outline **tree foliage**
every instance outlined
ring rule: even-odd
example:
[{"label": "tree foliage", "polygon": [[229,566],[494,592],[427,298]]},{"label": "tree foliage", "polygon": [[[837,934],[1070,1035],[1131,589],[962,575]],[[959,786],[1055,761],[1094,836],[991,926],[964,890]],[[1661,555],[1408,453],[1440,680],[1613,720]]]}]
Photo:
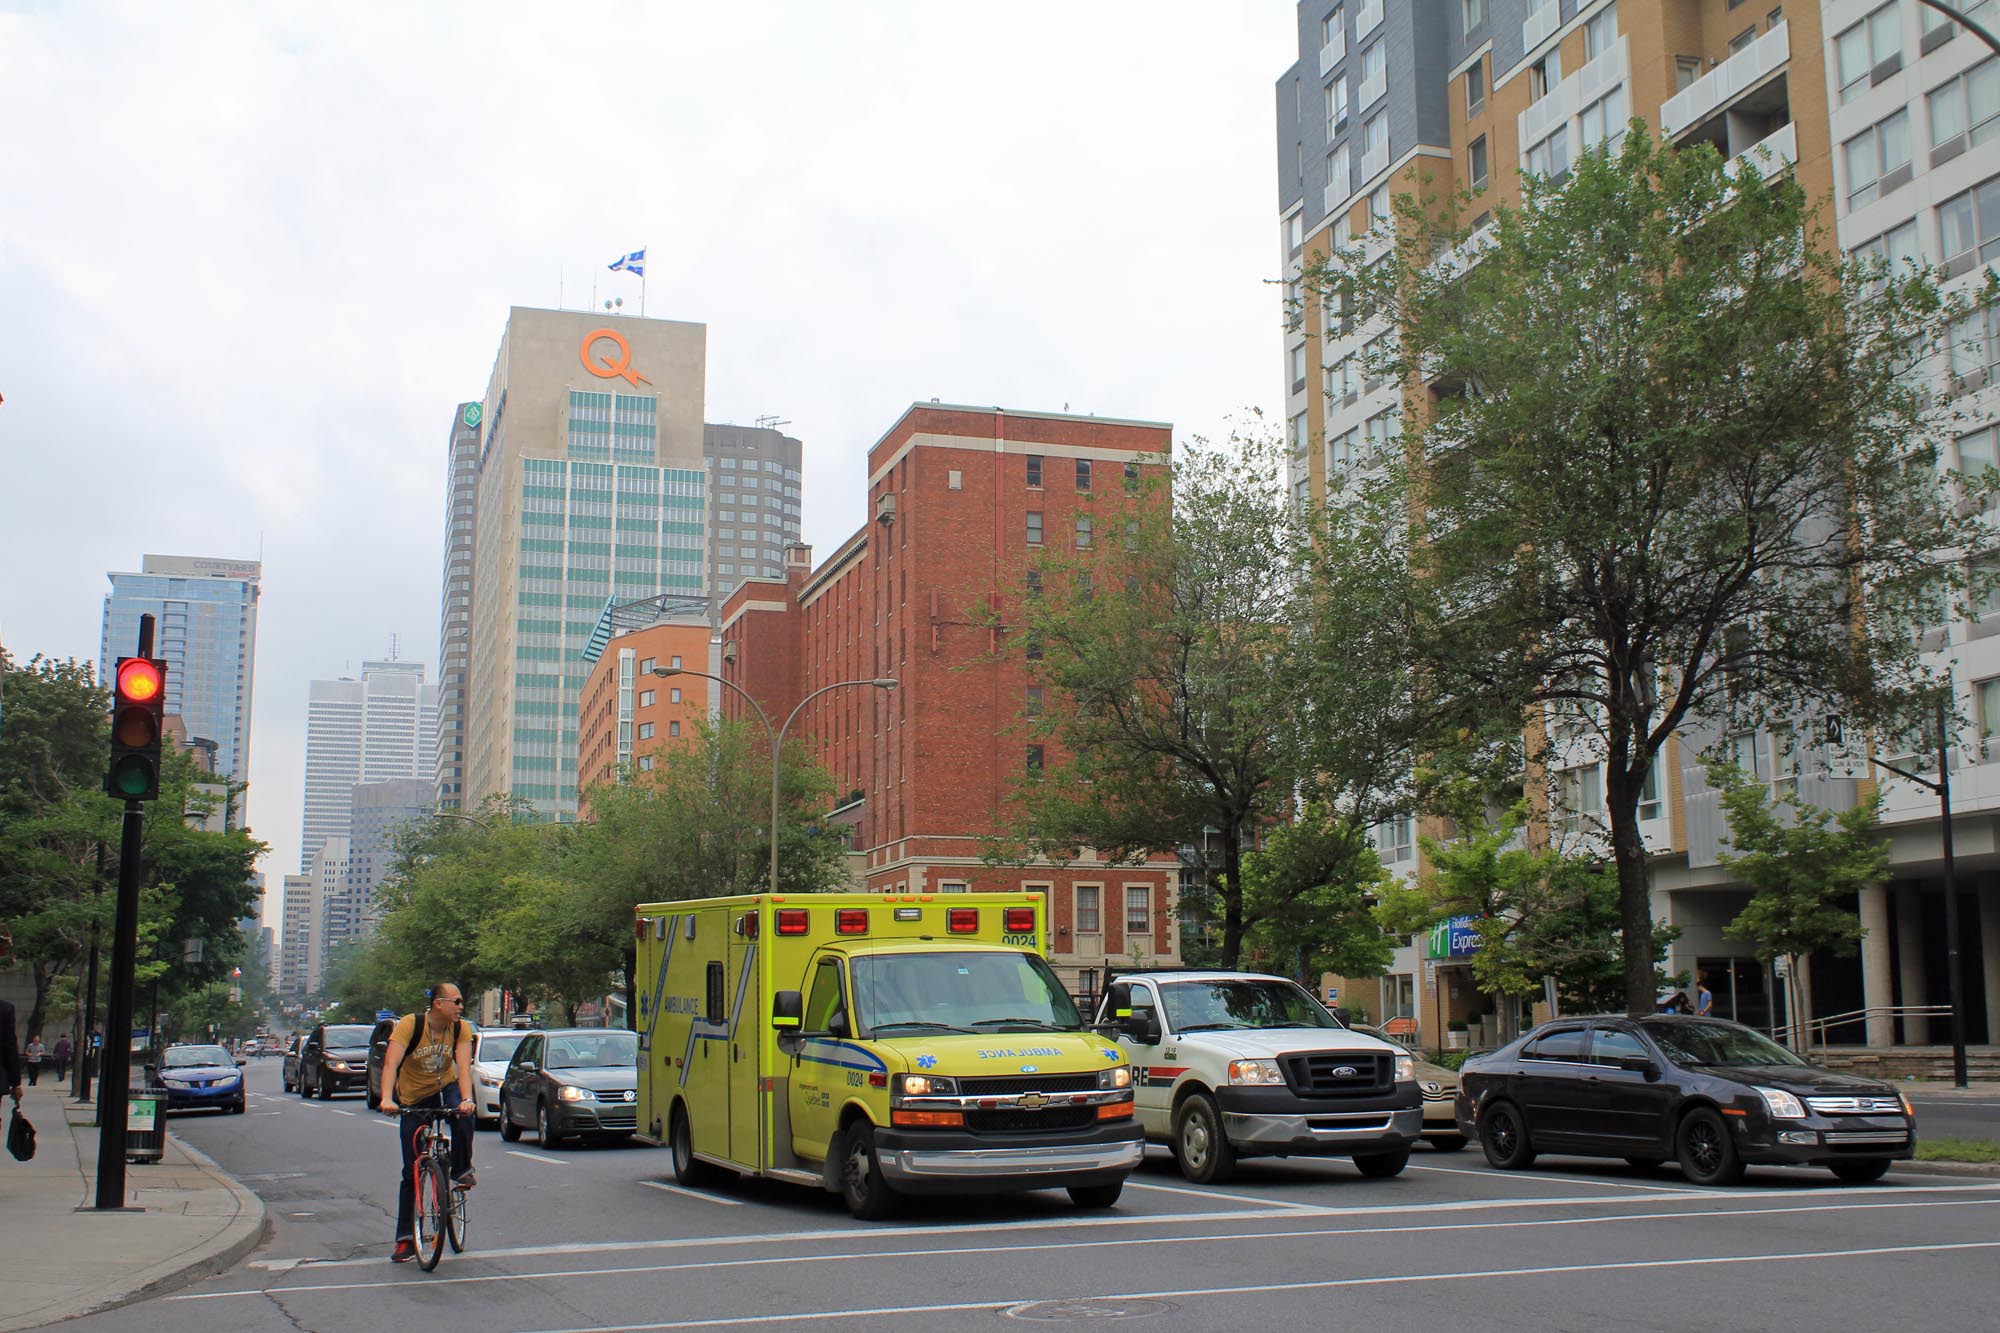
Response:
[{"label": "tree foliage", "polygon": [[1316,266],[1308,282],[1346,318],[1386,318],[1397,335],[1371,344],[1371,370],[1409,386],[1401,447],[1380,460],[1381,489],[1408,515],[1412,581],[1429,603],[1427,629],[1411,641],[1412,665],[1435,692],[1431,712],[1445,728],[1525,716],[1588,735],[1606,766],[1605,805],[1619,888],[1626,1008],[1648,1012],[1655,994],[1646,854],[1635,813],[1642,785],[1668,738],[1692,718],[1838,715],[1852,728],[1896,717],[1924,682],[1918,628],[1967,583],[1964,567],[1934,557],[1974,541],[1977,520],[1957,504],[1936,464],[1951,410],[1926,384],[1966,304],[1942,296],[1932,273],[1842,266],[1795,178],[1724,161],[1706,145],[1674,152],[1634,122],[1616,153],[1585,153],[1561,188],[1529,178],[1521,208],[1494,207],[1490,231],[1471,236],[1464,201],[1404,200],[1394,245],[1379,264],[1353,249]]},{"label": "tree foliage", "polygon": [[1245,950],[1250,962],[1267,970],[1290,976],[1315,991],[1322,972],[1351,977],[1375,976],[1386,969],[1396,944],[1374,915],[1375,903],[1396,884],[1380,860],[1367,825],[1316,802],[1306,807],[1294,821],[1273,828],[1261,847],[1246,854],[1243,862],[1245,918],[1254,923],[1246,935]]}]

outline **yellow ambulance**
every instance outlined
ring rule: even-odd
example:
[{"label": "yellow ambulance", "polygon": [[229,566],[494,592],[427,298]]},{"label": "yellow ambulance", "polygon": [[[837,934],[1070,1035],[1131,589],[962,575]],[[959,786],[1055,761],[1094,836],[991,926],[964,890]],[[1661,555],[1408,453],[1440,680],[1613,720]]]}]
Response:
[{"label": "yellow ambulance", "polygon": [[723,1170],[787,1180],[842,1194],[852,1214],[865,1220],[887,1216],[903,1193],[992,1193],[1064,1187],[1082,1208],[1110,1207],[1143,1154],[1129,1068],[1116,1044],[1091,1030],[1040,953],[1046,930],[1039,894],[898,895],[830,893],[744,896],[641,905],[637,909],[638,1122],[642,1138],[669,1146],[677,1179],[697,1188]]}]

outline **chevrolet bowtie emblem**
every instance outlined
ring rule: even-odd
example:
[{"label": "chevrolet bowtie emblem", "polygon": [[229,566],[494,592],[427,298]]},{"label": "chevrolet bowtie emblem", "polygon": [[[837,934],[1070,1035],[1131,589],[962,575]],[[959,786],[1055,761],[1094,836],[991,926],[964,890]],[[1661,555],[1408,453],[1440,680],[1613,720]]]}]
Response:
[{"label": "chevrolet bowtie emblem", "polygon": [[1041,1109],[1049,1104],[1049,1098],[1043,1094],[1030,1092],[1018,1098],[1017,1105],[1024,1109]]}]

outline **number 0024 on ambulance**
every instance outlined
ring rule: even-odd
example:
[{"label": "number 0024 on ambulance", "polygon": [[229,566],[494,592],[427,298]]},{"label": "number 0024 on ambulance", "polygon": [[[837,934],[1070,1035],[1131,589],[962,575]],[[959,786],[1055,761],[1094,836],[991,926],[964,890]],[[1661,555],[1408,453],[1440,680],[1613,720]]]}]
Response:
[{"label": "number 0024 on ambulance", "polygon": [[783,1179],[839,1193],[857,1218],[887,1217],[904,1193],[969,1194],[1065,1188],[1080,1207],[1110,1207],[1143,1154],[1129,1068],[1115,1043],[1091,1032],[1039,951],[1046,931],[1039,894],[970,894],[939,898],[855,893],[748,896],[641,905],[636,911],[640,1137],[670,1146],[677,1179],[697,1188],[724,1171]]}]

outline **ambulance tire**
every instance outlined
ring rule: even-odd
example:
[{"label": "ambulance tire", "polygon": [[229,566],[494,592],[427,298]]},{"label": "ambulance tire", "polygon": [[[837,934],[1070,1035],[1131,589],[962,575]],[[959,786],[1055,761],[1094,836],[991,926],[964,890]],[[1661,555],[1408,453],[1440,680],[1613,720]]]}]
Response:
[{"label": "ambulance tire", "polygon": [[695,1156],[692,1149],[690,1123],[684,1106],[675,1106],[672,1115],[672,1126],[669,1140],[673,1167],[677,1183],[686,1188],[702,1188],[716,1184],[720,1174],[715,1167]]},{"label": "ambulance tire", "polygon": [[1080,1208],[1089,1209],[1108,1209],[1116,1204],[1122,1192],[1123,1181],[1105,1185],[1069,1187],[1068,1192],[1074,1204]]},{"label": "ambulance tire", "polygon": [[856,1120],[846,1131],[843,1166],[841,1176],[843,1198],[852,1216],[861,1220],[880,1220],[893,1215],[897,1208],[898,1200],[895,1192],[882,1176],[874,1144],[873,1126],[865,1120]]}]

